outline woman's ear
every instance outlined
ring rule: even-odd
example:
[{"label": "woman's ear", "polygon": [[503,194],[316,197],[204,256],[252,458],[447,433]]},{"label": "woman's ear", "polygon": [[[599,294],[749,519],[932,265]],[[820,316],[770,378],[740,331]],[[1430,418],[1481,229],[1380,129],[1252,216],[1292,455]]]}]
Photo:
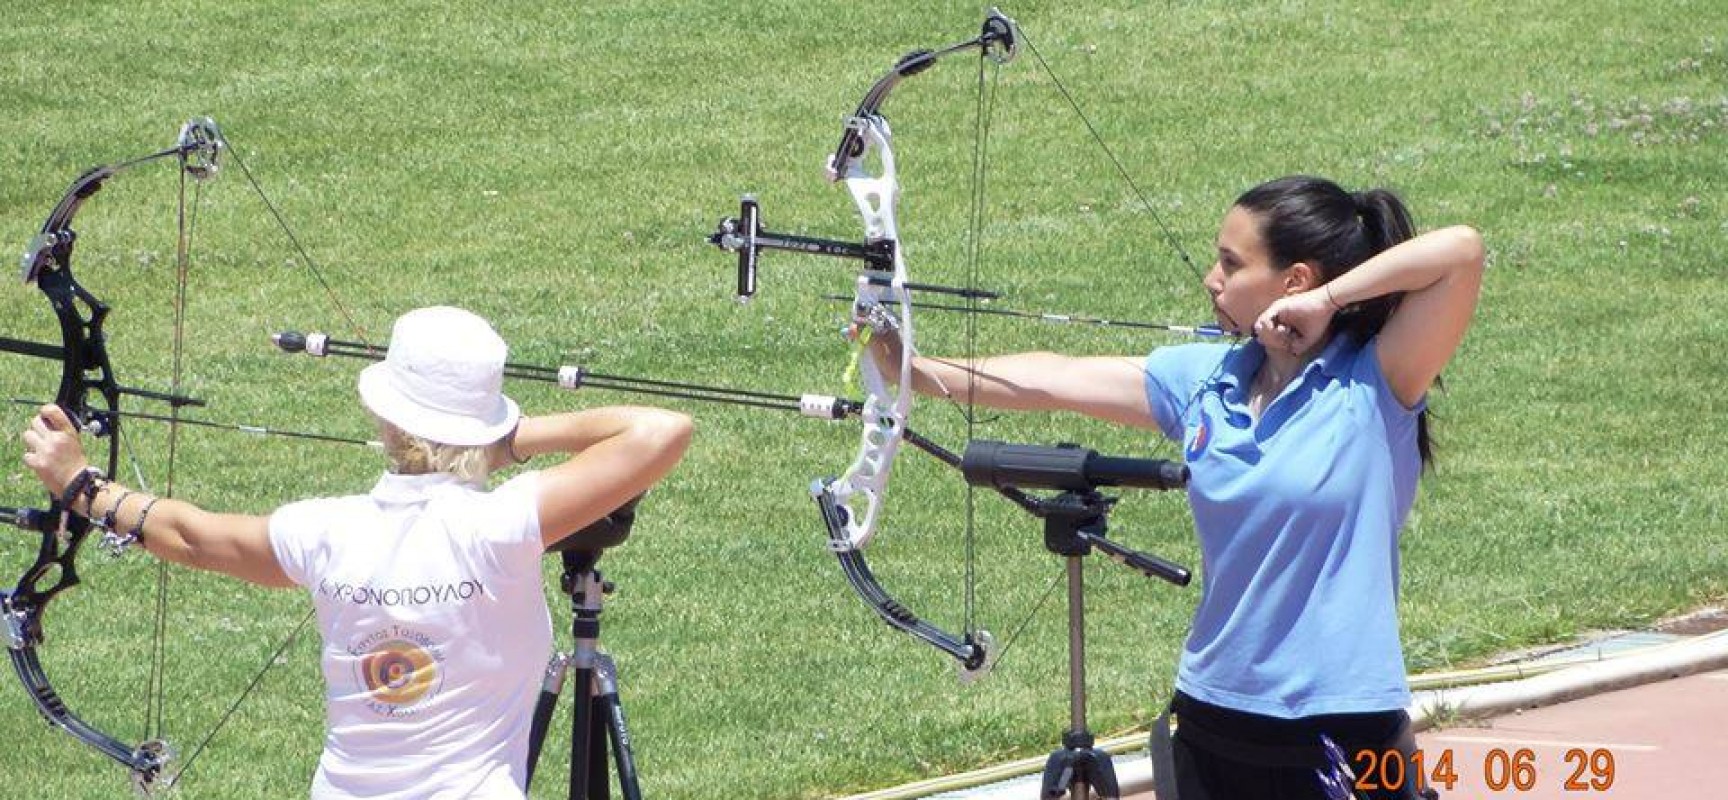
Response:
[{"label": "woman's ear", "polygon": [[1299,262],[1293,264],[1283,272],[1285,294],[1291,295],[1317,288],[1323,283],[1322,274],[1319,270],[1305,262]]}]

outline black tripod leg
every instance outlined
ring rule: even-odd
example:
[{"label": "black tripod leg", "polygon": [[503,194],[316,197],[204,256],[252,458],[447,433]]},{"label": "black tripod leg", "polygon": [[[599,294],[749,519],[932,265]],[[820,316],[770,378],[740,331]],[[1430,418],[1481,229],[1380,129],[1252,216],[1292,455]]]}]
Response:
[{"label": "black tripod leg", "polygon": [[549,662],[532,720],[526,769],[525,785],[531,786],[541,753],[562,688],[568,665],[568,656],[556,652]]},{"label": "black tripod leg", "polygon": [[1075,750],[1059,750],[1049,755],[1042,777],[1040,798],[1062,798],[1067,797],[1076,777]]},{"label": "black tripod leg", "polygon": [[598,666],[597,679],[600,683],[596,700],[606,721],[620,791],[624,800],[641,800],[641,791],[639,787],[627,721],[618,689],[615,663],[609,656],[601,654]]},{"label": "black tripod leg", "polygon": [[1094,749],[1089,752],[1088,765],[1090,773],[1089,785],[1096,796],[1102,800],[1118,800],[1121,794],[1118,781],[1114,769],[1114,763],[1109,753],[1101,749]]},{"label": "black tripod leg", "polygon": [[1069,800],[1119,800],[1120,791],[1111,757],[1106,751],[1094,748],[1069,748],[1053,752],[1047,760],[1042,780],[1041,797],[1050,800],[1065,798]]},{"label": "black tripod leg", "polygon": [[[569,772],[570,797],[574,800],[596,800],[596,796],[591,793],[591,751],[595,743],[595,727],[596,717],[594,713],[593,672],[589,667],[575,670],[576,695],[573,699],[572,732]],[[599,799],[604,800],[606,792],[602,789]],[[603,737],[599,742],[599,746],[604,747]],[[604,774],[602,770],[601,779],[604,788]]]},{"label": "black tripod leg", "polygon": [[604,698],[595,693],[589,701],[590,711],[588,715],[587,782],[587,800],[610,800],[610,783],[607,762],[608,737],[607,732],[608,724]]}]

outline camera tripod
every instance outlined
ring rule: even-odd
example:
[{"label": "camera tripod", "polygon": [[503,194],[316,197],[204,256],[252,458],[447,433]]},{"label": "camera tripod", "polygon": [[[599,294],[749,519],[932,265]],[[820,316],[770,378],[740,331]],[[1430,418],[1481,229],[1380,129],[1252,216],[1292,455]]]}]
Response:
[{"label": "camera tripod", "polygon": [[1070,491],[1039,501],[1045,525],[1045,548],[1065,558],[1069,628],[1069,671],[1070,727],[1062,735],[1062,747],[1050,754],[1043,773],[1041,797],[1046,799],[1113,800],[1121,795],[1110,754],[1095,746],[1095,737],[1086,724],[1084,569],[1083,558],[1095,549],[1128,567],[1179,586],[1186,586],[1192,577],[1188,570],[1158,557],[1121,546],[1106,538],[1108,513],[1117,498],[1103,496],[1094,490]]},{"label": "camera tripod", "polygon": [[641,795],[628,726],[618,689],[616,661],[599,647],[600,625],[604,596],[615,589],[595,567],[606,548],[624,542],[634,521],[634,501],[604,519],[554,545],[562,558],[561,592],[571,598],[573,650],[552,655],[544,678],[531,729],[526,782],[530,785],[565,681],[573,672],[572,729],[569,768],[569,797],[573,800],[609,800],[613,773],[609,771],[608,750],[623,800],[641,800]]},{"label": "camera tripod", "polygon": [[[1095,549],[1116,561],[1144,574],[1184,587],[1192,579],[1189,570],[1161,558],[1122,546],[1107,538],[1109,512],[1119,498],[1102,495],[1097,487],[1106,486],[1167,490],[1184,486],[1189,476],[1185,467],[1166,461],[1108,457],[1075,445],[1048,447],[976,440],[969,443],[960,465],[969,484],[991,487],[1043,522],[1045,549],[1064,557],[1067,577],[1070,723],[1062,738],[1062,747],[1049,756],[1042,777],[1041,797],[1047,800],[1115,800],[1121,795],[1110,754],[1095,746],[1096,740],[1086,722],[1084,571],[1083,558]],[[1059,494],[1039,498],[1022,491],[1029,488],[1058,489]]]}]

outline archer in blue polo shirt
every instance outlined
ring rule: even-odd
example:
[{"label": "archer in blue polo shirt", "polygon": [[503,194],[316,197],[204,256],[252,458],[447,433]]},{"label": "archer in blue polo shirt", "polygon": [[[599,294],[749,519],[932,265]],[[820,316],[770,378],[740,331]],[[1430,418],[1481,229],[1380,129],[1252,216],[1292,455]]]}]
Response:
[{"label": "archer in blue polo shirt", "polygon": [[[1405,709],[1409,699],[1397,622],[1398,539],[1431,452],[1426,422],[1427,395],[1471,325],[1486,261],[1480,234],[1464,225],[1417,235],[1404,202],[1387,190],[1351,192],[1322,177],[1292,176],[1258,185],[1238,197],[1219,225],[1216,261],[1202,279],[1221,328],[1252,338],[1243,343],[1176,345],[1144,357],[1074,356],[1037,352],[971,359],[913,358],[913,389],[999,409],[1069,411],[1128,426],[1158,430],[1180,445],[1192,475],[1188,493],[1202,550],[1202,597],[1178,668],[1174,736],[1154,739],[1155,780],[1174,778],[1156,791],[1186,800],[1331,800],[1341,795],[1322,736],[1353,756],[1366,749],[1386,764],[1399,757],[1413,776],[1414,743]],[[1407,800],[1418,796],[1414,780],[1358,794],[1370,800]],[[876,359],[895,365],[903,352],[892,330],[871,339]]]},{"label": "archer in blue polo shirt", "polygon": [[1180,663],[1176,688],[1197,700],[1279,718],[1403,709],[1409,700],[1395,608],[1398,573],[1397,535],[1414,498],[1421,465],[1415,439],[1418,408],[1406,408],[1390,393],[1369,343],[1337,335],[1255,419],[1247,406],[1246,387],[1266,356],[1257,341],[1238,346],[1204,344],[1167,347],[1154,351],[1144,364],[1147,401],[1160,430],[1182,446],[1191,474],[1188,492],[1203,555],[1203,594]]}]

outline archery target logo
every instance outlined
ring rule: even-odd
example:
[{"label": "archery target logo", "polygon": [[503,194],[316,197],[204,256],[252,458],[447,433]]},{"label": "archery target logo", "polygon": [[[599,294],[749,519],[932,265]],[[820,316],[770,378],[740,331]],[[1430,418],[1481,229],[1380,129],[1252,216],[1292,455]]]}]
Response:
[{"label": "archery target logo", "polygon": [[1206,451],[1210,438],[1210,428],[1209,421],[1206,415],[1202,413],[1185,451],[1185,458],[1189,463],[1198,460]]},{"label": "archery target logo", "polygon": [[366,704],[376,712],[388,716],[400,716],[413,713],[438,694],[442,681],[441,657],[424,636],[401,636],[402,631],[394,631],[399,635],[379,641],[360,653],[356,663],[357,676],[367,695]]}]

